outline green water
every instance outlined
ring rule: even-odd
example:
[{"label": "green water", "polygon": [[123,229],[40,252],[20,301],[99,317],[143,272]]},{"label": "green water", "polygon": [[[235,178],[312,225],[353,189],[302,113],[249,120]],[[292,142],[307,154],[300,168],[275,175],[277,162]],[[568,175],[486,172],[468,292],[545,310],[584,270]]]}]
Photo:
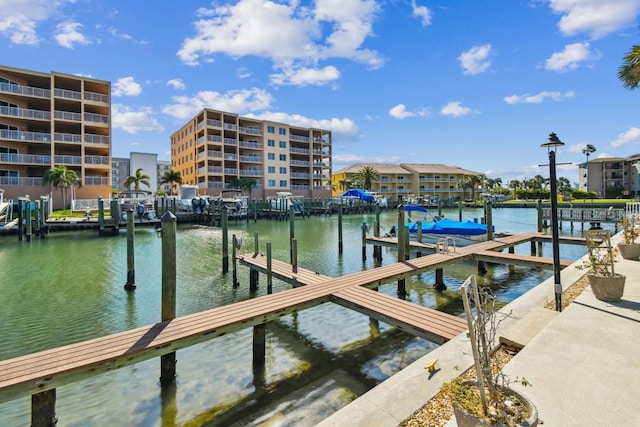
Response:
[{"label": "green water", "polygon": [[[311,426],[431,350],[437,345],[411,336],[382,323],[376,328],[365,315],[328,303],[281,319],[267,325],[267,359],[264,377],[257,378],[252,369],[252,328],[246,329],[177,352],[177,387],[162,391],[159,386],[159,360],[151,360],[58,388],[57,411],[61,426],[258,425],[267,421],[280,425]],[[96,231],[55,232],[42,239],[18,242],[15,235],[0,235],[0,321],[3,343],[0,347],[1,360],[146,325],[160,321],[161,241],[153,229],[140,228],[135,233],[136,291],[128,292],[123,289],[127,276],[125,230],[118,236],[98,238]],[[239,287],[232,287],[231,274],[221,274],[221,232],[219,228],[181,224],[177,236],[177,312],[180,316],[266,294],[266,277],[261,277],[258,292],[249,292],[249,268],[238,266]],[[299,266],[333,277],[375,267],[370,245],[366,262],[361,259],[361,223],[374,224],[374,215],[343,216],[344,255],[338,255],[338,216],[295,219]],[[462,311],[455,289],[476,269],[474,263],[460,263],[444,269],[445,281],[451,289],[442,294],[433,291],[434,275],[430,272],[407,279],[408,301],[458,314]],[[231,231],[244,241],[240,252],[253,252],[254,233],[259,234],[260,252],[265,253],[266,242],[271,242],[274,259],[289,261],[289,223],[277,221],[231,222]],[[478,281],[492,285],[500,299],[506,303],[552,275],[550,271],[494,266]],[[497,231],[535,231],[536,214],[534,209],[495,209],[493,216]],[[30,424],[30,398],[0,404],[0,426],[26,426]],[[582,247],[563,246],[562,258],[575,259],[585,253]],[[385,230],[396,222],[395,211],[383,212],[380,222]],[[397,256],[394,250],[383,248],[383,265],[393,263]],[[381,286],[380,291],[395,296],[396,282]],[[479,210],[465,210],[465,219],[479,218]],[[290,287],[274,280],[274,293]],[[449,218],[457,219],[457,211],[445,212]],[[545,256],[551,256],[550,245],[544,245]],[[580,235],[579,228],[573,232],[565,229],[565,234]],[[529,253],[526,245],[515,252]]]}]

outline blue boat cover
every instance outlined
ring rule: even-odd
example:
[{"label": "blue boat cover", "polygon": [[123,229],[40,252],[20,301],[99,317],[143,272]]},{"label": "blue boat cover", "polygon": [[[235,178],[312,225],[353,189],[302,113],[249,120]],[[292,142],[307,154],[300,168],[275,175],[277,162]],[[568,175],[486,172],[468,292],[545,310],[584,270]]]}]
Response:
[{"label": "blue boat cover", "polygon": [[425,207],[417,205],[405,205],[404,208],[404,210],[409,212],[412,211],[416,211],[423,212],[427,213],[429,211]]},{"label": "blue boat cover", "polygon": [[345,197],[358,197],[358,198],[367,202],[371,202],[374,201],[374,196],[361,189],[349,189],[340,196]]},{"label": "blue boat cover", "polygon": [[[470,221],[455,221],[447,219],[443,219],[435,222],[422,222],[422,233],[449,235],[479,235],[486,234],[487,230],[487,226],[485,224],[481,224]],[[417,222],[407,223],[410,233],[417,233]]]}]

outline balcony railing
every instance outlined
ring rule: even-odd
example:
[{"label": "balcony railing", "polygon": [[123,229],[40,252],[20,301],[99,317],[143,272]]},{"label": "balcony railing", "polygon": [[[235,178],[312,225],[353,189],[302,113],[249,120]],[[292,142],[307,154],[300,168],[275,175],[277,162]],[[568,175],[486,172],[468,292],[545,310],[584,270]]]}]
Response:
[{"label": "balcony railing", "polygon": [[84,139],[86,143],[103,144],[109,144],[111,139],[107,136],[91,134],[85,134],[85,135]]},{"label": "balcony railing", "polygon": [[30,142],[38,142],[51,143],[51,136],[49,133],[31,132],[26,131],[6,130],[0,130],[0,139],[5,139],[10,140]]},{"label": "balcony railing", "polygon": [[262,171],[258,170],[248,169],[250,170],[240,170],[240,176],[245,176],[254,177],[263,176]]},{"label": "balcony railing", "polygon": [[0,153],[0,163],[26,164],[30,164],[47,165],[51,164],[51,155],[18,154],[12,153]]},{"label": "balcony railing", "polygon": [[212,119],[208,119],[207,122],[207,126],[210,127],[222,127],[222,122],[219,120]]},{"label": "balcony railing", "polygon": [[311,188],[310,185],[291,185],[290,189],[291,188],[293,190],[308,190]]},{"label": "balcony railing", "polygon": [[109,163],[109,158],[106,156],[98,156],[88,155],[86,156],[85,157],[85,164],[102,165],[108,165]]},{"label": "balcony railing", "polygon": [[223,128],[229,130],[237,130],[237,128],[238,128],[236,124],[226,123],[224,123]]},{"label": "balcony railing", "polygon": [[54,119],[79,122],[83,121],[82,120],[82,116],[80,113],[76,113],[63,111],[56,110],[55,112],[54,110]]},{"label": "balcony railing", "polygon": [[85,185],[108,185],[109,183],[109,178],[107,177],[95,176],[86,176],[85,179]]},{"label": "balcony railing", "polygon": [[261,132],[259,128],[257,127],[239,127],[240,132],[247,134],[256,135],[261,135]]},{"label": "balcony railing", "polygon": [[247,162],[260,163],[262,162],[262,158],[261,157],[256,155],[257,156],[239,156],[239,160],[243,162]]},{"label": "balcony railing", "polygon": [[82,163],[82,158],[81,156],[59,155],[55,155],[54,158],[54,162],[57,164],[66,164],[81,165]]},{"label": "balcony railing", "polygon": [[290,140],[302,142],[309,142],[310,138],[308,137],[301,136],[295,135],[290,135]]},{"label": "balcony railing", "polygon": [[261,148],[261,144],[259,142],[251,141],[239,141],[239,147],[246,148],[259,149]]},{"label": "balcony railing", "polygon": [[0,115],[29,119],[43,120],[50,121],[51,119],[51,113],[47,111],[41,110],[26,109],[18,107],[14,107],[0,106]]},{"label": "balcony railing", "polygon": [[224,138],[224,144],[226,145],[230,145],[237,146],[238,142],[237,139],[229,138]]},{"label": "balcony railing", "polygon": [[299,154],[303,154],[307,155],[311,152],[307,149],[303,149],[295,147],[291,147],[290,150],[291,153]]},{"label": "balcony railing", "polygon": [[85,113],[84,115],[85,121],[87,121],[97,123],[108,124],[109,122],[109,116],[107,115],[98,114],[94,113]]},{"label": "balcony railing", "polygon": [[67,98],[65,99],[81,100],[82,98],[81,93],[82,92],[63,89],[55,88],[54,91],[54,96],[58,97]]},{"label": "balcony railing", "polygon": [[15,94],[29,96],[44,98],[51,98],[51,91],[48,89],[39,88],[9,83],[0,83],[0,91]]},{"label": "balcony railing", "polygon": [[81,135],[77,134],[63,133],[56,132],[55,134],[54,132],[54,140],[57,142],[80,143],[81,143],[82,139]]},{"label": "balcony railing", "polygon": [[222,167],[214,166],[208,166],[207,168],[203,167],[198,169],[198,173],[199,175],[210,174],[220,174],[224,171]]},{"label": "balcony railing", "polygon": [[4,177],[0,176],[0,186],[42,186],[42,177]]},{"label": "balcony railing", "polygon": [[308,167],[310,163],[307,161],[291,160],[290,163],[293,166]]},{"label": "balcony railing", "polygon": [[227,175],[236,175],[238,174],[238,170],[234,168],[224,168],[224,174]]},{"label": "balcony railing", "polygon": [[209,181],[205,187],[204,183],[201,185],[199,185],[199,188],[212,188],[219,189],[223,188],[223,184],[222,182],[214,181]]},{"label": "balcony railing", "polygon": [[308,179],[312,176],[308,173],[291,173],[290,176],[295,179]]},{"label": "balcony railing", "polygon": [[84,97],[85,100],[103,103],[108,103],[109,101],[109,95],[91,92],[85,92]]}]

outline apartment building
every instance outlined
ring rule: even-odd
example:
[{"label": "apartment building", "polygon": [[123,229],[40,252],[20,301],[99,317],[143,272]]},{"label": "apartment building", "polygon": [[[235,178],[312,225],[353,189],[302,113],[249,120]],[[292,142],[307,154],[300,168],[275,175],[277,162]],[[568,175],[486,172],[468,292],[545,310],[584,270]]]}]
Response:
[{"label": "apartment building", "polygon": [[62,208],[61,196],[49,186],[42,186],[42,177],[45,171],[56,166],[63,165],[77,173],[79,181],[74,189],[76,197],[80,199],[96,198],[100,195],[107,196],[110,192],[111,150],[110,83],[86,77],[70,75],[56,72],[45,73],[0,66],[0,188],[5,189],[5,197],[14,199],[28,195],[34,200],[44,195],[53,194],[53,207]]},{"label": "apartment building", "polygon": [[578,165],[579,169],[579,188],[583,190],[596,192],[599,197],[615,197],[619,196],[635,198],[640,197],[640,154],[635,154],[625,158],[618,157],[608,158],[597,158]]},{"label": "apartment building", "polygon": [[333,196],[337,196],[346,190],[345,184],[355,177],[366,167],[370,167],[379,173],[379,179],[373,182],[371,191],[394,201],[422,199],[456,201],[465,197],[465,190],[459,185],[465,177],[474,176],[483,177],[482,173],[466,170],[459,167],[439,164],[422,164],[412,163],[390,164],[368,164],[360,163],[348,167],[334,173],[332,177]]},{"label": "apartment building", "polygon": [[131,152],[129,158],[112,158],[112,188],[120,191],[129,189],[124,184],[128,176],[134,175],[138,168],[142,168],[144,174],[149,176],[149,181],[151,185],[149,187],[142,185],[140,190],[146,190],[154,193],[158,190],[162,190],[166,195],[171,193],[171,184],[160,184],[165,173],[171,170],[171,161],[157,160],[157,154],[153,153],[143,153]]},{"label": "apartment building", "polygon": [[330,196],[332,133],[327,130],[300,127],[287,124],[239,116],[233,113],[203,109],[171,136],[171,168],[180,173],[183,183],[198,186],[201,195],[219,195],[221,190],[230,187],[239,180],[250,180],[255,183],[250,197],[263,199],[284,191],[309,198],[325,198]]}]

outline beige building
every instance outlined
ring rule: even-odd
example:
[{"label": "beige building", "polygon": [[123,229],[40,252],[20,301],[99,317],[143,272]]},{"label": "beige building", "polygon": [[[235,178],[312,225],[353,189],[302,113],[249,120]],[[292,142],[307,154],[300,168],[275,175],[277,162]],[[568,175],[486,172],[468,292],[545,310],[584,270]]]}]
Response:
[{"label": "beige building", "polygon": [[62,165],[75,171],[80,179],[74,191],[76,198],[87,199],[110,196],[110,184],[111,156],[110,83],[90,78],[53,72],[51,74],[0,66],[0,188],[4,189],[6,198],[16,199],[28,195],[33,200],[52,192],[54,208],[62,207],[61,193],[41,184],[42,177],[45,171],[53,167]]},{"label": "beige building", "polygon": [[[422,164],[412,163],[390,164],[365,164],[361,163],[350,166],[334,173],[332,179],[333,196],[336,196],[346,190],[345,185],[349,177],[356,177],[364,167],[371,167],[379,173],[379,179],[373,182],[370,191],[380,194],[390,200],[414,200],[420,198],[434,200],[456,201],[465,197],[465,191],[460,185],[464,177],[475,176],[482,178],[482,173],[466,170],[456,166],[450,166],[439,164]],[[481,193],[476,190],[476,197]],[[466,196],[471,195],[468,189]]]},{"label": "beige building", "polygon": [[204,109],[191,119],[179,130],[171,135],[171,168],[181,174],[182,184],[197,185],[201,195],[219,195],[221,190],[227,188],[236,181],[243,179],[256,182],[251,197],[264,199],[279,192],[290,192],[294,195],[312,198],[325,198],[330,196],[331,151],[332,135],[330,131],[313,128],[304,128],[282,123],[254,119],[216,110]]},{"label": "beige building", "polygon": [[578,165],[579,169],[579,186],[581,190],[591,191],[595,192],[600,197],[617,197],[618,193],[624,197],[628,197],[637,198],[640,194],[640,154],[636,154],[625,158],[597,158]]}]

